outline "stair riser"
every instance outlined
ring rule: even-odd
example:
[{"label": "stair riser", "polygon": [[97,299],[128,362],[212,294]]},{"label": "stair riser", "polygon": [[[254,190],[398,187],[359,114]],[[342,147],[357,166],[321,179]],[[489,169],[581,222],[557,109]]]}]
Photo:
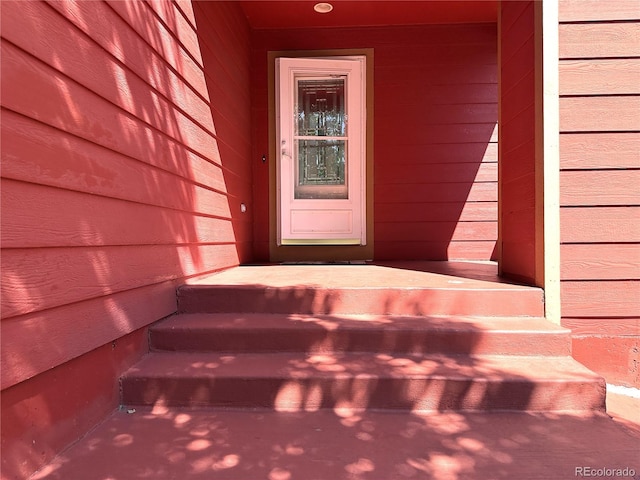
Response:
[{"label": "stair riser", "polygon": [[303,287],[287,287],[283,288],[244,286],[182,286],[178,292],[178,312],[183,313],[212,313],[235,312],[260,313],[287,313],[321,315],[328,314],[420,315],[524,316],[540,317],[544,315],[542,294],[538,289],[522,290],[479,290],[406,288],[402,289],[386,288],[344,288],[338,289]]},{"label": "stair riser", "polygon": [[533,355],[561,356],[570,354],[568,337],[564,334],[554,334],[501,332],[395,330],[391,328],[374,330],[333,330],[306,328],[234,330],[220,328],[203,330],[185,329],[151,329],[151,348],[158,351],[227,352],[231,353],[268,352],[303,352],[316,353],[361,352],[425,354],[431,353],[458,354]]},{"label": "stair riser", "polygon": [[502,410],[525,411],[604,411],[604,382],[532,381],[476,381],[469,379],[437,378],[377,378],[363,376],[336,378],[287,379],[283,378],[185,378],[173,379],[122,378],[123,404],[128,405],[160,405],[168,407],[211,407],[272,409],[278,411],[315,411],[321,409],[381,409],[415,411],[480,411]]}]

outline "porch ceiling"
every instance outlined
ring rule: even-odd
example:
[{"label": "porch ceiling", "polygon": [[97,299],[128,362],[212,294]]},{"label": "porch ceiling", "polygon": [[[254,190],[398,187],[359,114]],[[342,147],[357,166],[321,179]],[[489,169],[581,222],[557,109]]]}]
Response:
[{"label": "porch ceiling", "polygon": [[392,25],[411,25],[461,23],[480,23],[495,22],[497,18],[497,0],[447,1],[422,1],[416,0],[406,1],[328,0],[334,7],[330,13],[324,14],[316,13],[313,8],[317,1],[299,1],[241,0],[240,4],[252,28],[259,29],[277,29],[323,27],[383,26]]}]

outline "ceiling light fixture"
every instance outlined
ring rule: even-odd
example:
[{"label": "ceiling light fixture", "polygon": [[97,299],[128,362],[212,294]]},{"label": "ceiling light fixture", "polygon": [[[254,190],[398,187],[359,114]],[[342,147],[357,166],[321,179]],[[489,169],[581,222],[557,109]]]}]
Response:
[{"label": "ceiling light fixture", "polygon": [[332,11],[333,7],[330,3],[326,3],[322,2],[323,3],[318,3],[313,6],[314,10],[318,13],[328,13]]}]

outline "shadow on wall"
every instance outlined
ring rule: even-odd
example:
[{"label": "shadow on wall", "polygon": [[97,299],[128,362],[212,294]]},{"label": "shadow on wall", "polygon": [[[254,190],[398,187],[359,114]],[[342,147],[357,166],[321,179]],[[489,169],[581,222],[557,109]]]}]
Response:
[{"label": "shadow on wall", "polygon": [[[231,53],[217,40],[242,36],[242,28],[225,26],[225,19],[234,18],[235,9],[221,1],[203,5],[131,2],[3,3],[2,20],[2,417],[3,475],[25,475],[86,431],[118,403],[117,374],[145,348],[141,328],[175,311],[175,285],[184,278],[237,265],[249,256],[250,220],[235,220],[239,201],[250,197],[248,145],[236,143],[239,137],[248,138],[248,45],[238,42],[234,53],[246,57],[223,97],[214,94],[216,85],[231,75],[212,65]],[[89,382],[88,391],[55,389],[56,378],[66,378],[64,372],[83,372],[77,382]],[[64,364],[82,356],[95,370]]]},{"label": "shadow on wall", "polygon": [[381,66],[378,86],[392,91],[376,104],[376,153],[378,160],[375,172],[380,184],[375,196],[376,208],[382,209],[376,219],[376,241],[381,244],[376,253],[376,258],[429,259],[439,260],[456,259],[496,260],[498,159],[497,150],[497,33],[493,25],[430,26],[423,38],[407,49],[416,64],[416,69],[395,60],[404,57],[396,50],[408,48],[404,45],[395,46],[396,51],[383,49],[387,65]]},{"label": "shadow on wall", "polygon": [[[482,259],[496,258],[494,250],[497,236],[497,34],[495,24],[477,25],[444,25],[315,29],[312,36],[306,29],[257,30],[253,32],[253,110],[256,133],[254,155],[269,151],[268,64],[267,51],[285,51],[374,48],[374,134],[373,139],[374,173],[374,213],[375,259],[413,260]],[[256,205],[256,243],[259,260],[268,260],[269,208],[266,201],[269,189],[269,175],[267,167],[255,169],[255,196],[264,200]]]}]

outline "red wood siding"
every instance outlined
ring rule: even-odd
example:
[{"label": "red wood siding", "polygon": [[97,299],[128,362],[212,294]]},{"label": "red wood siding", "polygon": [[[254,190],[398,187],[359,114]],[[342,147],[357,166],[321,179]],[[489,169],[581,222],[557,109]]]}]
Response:
[{"label": "red wood siding", "polygon": [[560,67],[561,253],[561,283],[563,324],[574,331],[574,356],[615,383],[639,385],[638,339],[640,329],[640,5],[633,1],[590,2],[590,7],[585,8],[584,2],[562,0],[560,4]]},{"label": "red wood siding", "polygon": [[501,84],[500,99],[500,155],[501,255],[500,268],[504,275],[535,284],[536,276],[535,248],[536,242],[535,140],[536,126],[535,97],[535,72],[534,1],[510,1],[500,3],[500,80]]},{"label": "red wood siding", "polygon": [[139,359],[142,351],[148,350],[148,330],[143,328],[125,336],[112,343],[97,348],[82,356],[57,366],[29,380],[2,391],[2,408],[0,418],[2,425],[2,480],[21,480],[30,478],[30,474],[41,467],[68,445],[94,427],[119,401],[120,396],[118,378],[122,372]]},{"label": "red wood siding", "polygon": [[[490,259],[494,252],[497,235],[497,106],[496,29],[493,24],[470,25],[316,29],[311,36],[308,30],[259,30],[254,32],[253,133],[255,141],[254,158],[258,159],[268,152],[267,51],[374,48],[374,254],[376,259]],[[267,260],[269,255],[268,165],[255,161],[254,176],[256,258]]]},{"label": "red wood siding", "polygon": [[[3,451],[28,434],[44,444],[37,458],[22,458],[30,452],[17,453],[10,475],[24,475],[78,435],[116,403],[112,394],[95,409],[77,412],[87,422],[68,428],[52,428],[55,418],[34,430],[15,424],[5,415],[4,398],[15,399],[14,411],[31,408],[25,400],[54,377],[45,372],[63,368],[85,372],[75,382],[89,381],[93,371],[113,376],[109,388],[118,376],[96,365],[89,353],[107,344],[107,357],[112,343],[175,311],[175,286],[184,278],[230,267],[252,259],[252,230],[250,70],[250,32],[240,7],[229,2],[69,2],[3,2],[1,51],[2,73],[2,322]],[[248,212],[241,215],[240,204],[248,206]],[[90,361],[94,370],[81,365]]]}]

